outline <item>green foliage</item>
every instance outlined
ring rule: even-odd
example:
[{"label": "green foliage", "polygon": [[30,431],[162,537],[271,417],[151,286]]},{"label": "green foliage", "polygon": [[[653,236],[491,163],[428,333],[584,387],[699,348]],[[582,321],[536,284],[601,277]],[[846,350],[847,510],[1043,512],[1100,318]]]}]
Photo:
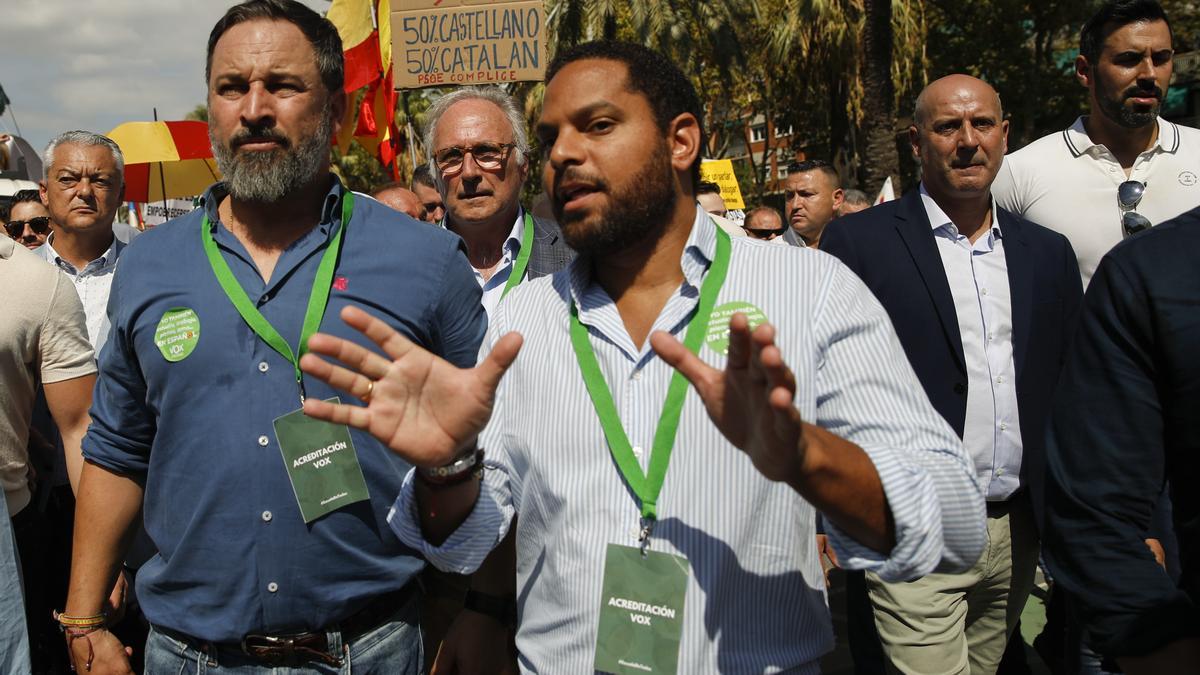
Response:
[{"label": "green foliage", "polygon": [[184,119],[189,120],[194,120],[208,122],[208,113],[206,104],[201,104],[197,104],[195,108],[184,116]]},{"label": "green foliage", "polygon": [[331,149],[332,169],[350,189],[368,193],[380,186],[391,181],[391,177],[373,154],[364,149],[358,142],[353,141],[346,154],[342,155],[336,147]]}]

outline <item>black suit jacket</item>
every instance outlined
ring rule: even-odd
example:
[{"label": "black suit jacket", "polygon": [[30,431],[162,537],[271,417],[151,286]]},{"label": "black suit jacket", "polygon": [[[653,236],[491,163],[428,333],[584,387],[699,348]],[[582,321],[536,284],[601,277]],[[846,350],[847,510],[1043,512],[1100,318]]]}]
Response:
[{"label": "black suit jacket", "polygon": [[[840,258],[865,282],[886,309],[908,357],[932,404],[961,437],[964,431],[968,382],[962,344],[952,295],[930,223],[917,189],[903,197],[830,222],[822,236],[819,248]],[[1045,455],[1045,428],[1053,391],[1064,360],[1082,295],[1081,281],[1075,254],[1065,237],[1001,209],[997,209],[1010,285],[1017,397],[1022,439],[1022,485],[1027,487],[1040,514]]]}]

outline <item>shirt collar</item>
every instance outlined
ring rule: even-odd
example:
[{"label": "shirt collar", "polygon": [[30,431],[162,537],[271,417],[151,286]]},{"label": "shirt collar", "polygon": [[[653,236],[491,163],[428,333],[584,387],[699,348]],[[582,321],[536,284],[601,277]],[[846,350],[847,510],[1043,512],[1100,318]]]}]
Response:
[{"label": "shirt collar", "polygon": [[[931,227],[935,231],[942,228],[952,226],[957,233],[957,226],[927,191],[923,181],[922,181],[919,188],[921,199]],[[991,235],[997,238],[1002,238],[1002,232],[995,199],[991,197]]]},{"label": "shirt collar", "polygon": [[[698,292],[704,275],[715,256],[717,226],[705,211],[697,205],[695,218],[681,258],[681,265],[685,280],[685,284]],[[581,322],[586,323],[584,315],[600,306],[597,295],[588,292],[592,285],[592,273],[593,265],[590,255],[578,255],[570,265],[569,269],[570,289],[573,301],[579,309]],[[603,298],[607,298],[607,294],[601,294]]]},{"label": "shirt collar", "polygon": [[[330,174],[334,180],[324,199],[318,228],[327,236],[331,234],[333,224],[340,223],[341,213],[340,206],[342,197],[346,190],[339,178],[335,174]],[[204,211],[208,219],[210,228],[215,232],[217,224],[220,222],[219,211],[220,202],[228,195],[228,186],[223,182],[218,182],[209,187],[200,198],[200,206]]]},{"label": "shirt collar", "polygon": [[519,207],[515,221],[508,238],[505,243],[504,246],[509,255],[515,258],[524,243],[522,239],[524,228],[524,221],[525,213],[523,207]]},{"label": "shirt collar", "polygon": [[[1078,157],[1102,146],[1093,142],[1087,133],[1084,124],[1085,116],[1079,116],[1072,126],[1062,132],[1064,141],[1074,157]],[[1158,126],[1158,131],[1155,142],[1144,152],[1155,151],[1174,153],[1180,148],[1180,135],[1176,125],[1160,117],[1155,121]]]},{"label": "shirt collar", "polygon": [[[90,268],[95,263],[97,271],[105,270],[115,265],[119,256],[127,244],[119,239],[114,233],[113,240],[109,248],[97,258],[89,262],[85,269]],[[44,243],[37,250],[46,260],[60,267],[66,266],[72,269],[76,274],[84,270],[74,270],[73,266],[59,255],[53,246],[54,234],[52,231]]]},{"label": "shirt collar", "polygon": [[[522,206],[518,205],[518,211],[513,226],[507,239],[504,244],[504,248],[514,255],[519,251],[523,243],[522,240],[525,212]],[[447,230],[449,229],[447,225],[448,215],[434,225]]]}]

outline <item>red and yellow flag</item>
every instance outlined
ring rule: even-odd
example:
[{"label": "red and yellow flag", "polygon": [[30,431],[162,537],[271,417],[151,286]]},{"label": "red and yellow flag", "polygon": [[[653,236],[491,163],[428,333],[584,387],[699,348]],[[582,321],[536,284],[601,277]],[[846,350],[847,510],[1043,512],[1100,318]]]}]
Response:
[{"label": "red and yellow flag", "polygon": [[390,170],[394,177],[399,175],[392,140],[399,135],[394,122],[396,96],[393,85],[390,20],[390,0],[333,0],[327,18],[336,26],[343,43],[345,62],[345,91],[351,97],[361,88],[368,87],[360,106],[349,105],[337,140],[339,149],[345,153],[352,138],[376,155],[381,163]]}]

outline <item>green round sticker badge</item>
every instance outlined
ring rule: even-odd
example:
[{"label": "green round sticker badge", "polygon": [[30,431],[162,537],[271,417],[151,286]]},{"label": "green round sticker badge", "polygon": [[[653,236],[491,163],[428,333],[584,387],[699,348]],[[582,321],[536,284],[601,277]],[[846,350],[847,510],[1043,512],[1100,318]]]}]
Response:
[{"label": "green round sticker badge", "polygon": [[706,333],[705,341],[709,348],[721,355],[727,355],[729,346],[729,322],[733,315],[740,312],[747,316],[751,330],[767,321],[765,314],[754,305],[744,302],[735,301],[723,304],[714,308],[710,315]]},{"label": "green round sticker badge", "polygon": [[173,308],[164,313],[157,326],[154,338],[155,344],[168,362],[179,362],[191,354],[197,344],[200,332],[200,325],[198,317],[192,308]]}]

